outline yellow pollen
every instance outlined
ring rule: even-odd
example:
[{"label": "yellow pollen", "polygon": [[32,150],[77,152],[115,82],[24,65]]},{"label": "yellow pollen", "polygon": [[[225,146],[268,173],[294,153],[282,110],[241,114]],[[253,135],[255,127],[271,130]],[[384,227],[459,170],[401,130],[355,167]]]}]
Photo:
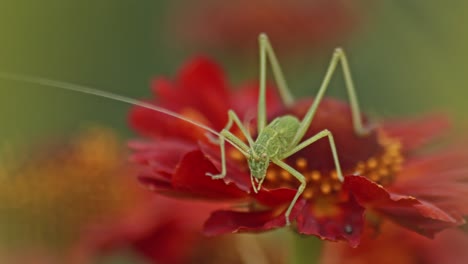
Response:
[{"label": "yellow pollen", "polygon": [[401,170],[401,164],[393,164],[392,168],[393,170],[393,171],[397,172]]},{"label": "yellow pollen", "polygon": [[373,173],[369,175],[369,178],[373,181],[378,181],[380,178],[379,174],[375,173]]},{"label": "yellow pollen", "polygon": [[336,171],[337,170],[333,170],[330,174],[331,178],[335,180],[337,180],[338,179],[338,175]]},{"label": "yellow pollen", "polygon": [[333,190],[335,191],[339,191],[341,188],[341,183],[339,182],[337,182],[333,184]]},{"label": "yellow pollen", "polygon": [[389,174],[389,172],[386,168],[382,167],[384,168],[380,168],[378,172],[381,176],[385,176]]},{"label": "yellow pollen", "polygon": [[269,170],[266,175],[266,178],[270,181],[275,180],[276,176],[276,172],[271,170]]},{"label": "yellow pollen", "polygon": [[288,172],[284,170],[281,170],[280,174],[283,179],[286,180],[290,180],[291,178],[291,174]]},{"label": "yellow pollen", "polygon": [[325,182],[321,184],[320,188],[323,194],[329,194],[331,191],[331,187],[329,183]]},{"label": "yellow pollen", "polygon": [[296,159],[296,166],[300,169],[305,169],[307,166],[307,161],[306,159],[301,157],[301,158]]},{"label": "yellow pollen", "polygon": [[363,171],[365,168],[365,164],[361,161],[357,163],[356,170],[361,171]]},{"label": "yellow pollen", "polygon": [[314,192],[312,188],[309,188],[305,190],[302,195],[303,197],[303,198],[307,199],[311,199],[314,195]]},{"label": "yellow pollen", "polygon": [[321,179],[321,175],[319,171],[312,171],[311,176],[311,178],[315,181],[319,181]]},{"label": "yellow pollen", "polygon": [[240,161],[244,159],[244,157],[242,153],[237,150],[231,150],[229,154],[231,158],[237,161]]},{"label": "yellow pollen", "polygon": [[367,162],[367,166],[369,169],[373,169],[377,167],[378,164],[376,158],[370,158]]},{"label": "yellow pollen", "polygon": [[397,158],[396,156],[394,162],[397,163],[402,163],[403,161],[403,157],[402,156],[398,156]]},{"label": "yellow pollen", "polygon": [[404,159],[401,153],[401,143],[394,139],[388,137],[384,134],[379,134],[379,143],[382,147],[382,151],[380,154],[363,161],[358,162],[354,170],[350,173],[357,173],[367,177],[373,181],[380,183],[388,184],[392,181],[393,177],[401,168]]}]

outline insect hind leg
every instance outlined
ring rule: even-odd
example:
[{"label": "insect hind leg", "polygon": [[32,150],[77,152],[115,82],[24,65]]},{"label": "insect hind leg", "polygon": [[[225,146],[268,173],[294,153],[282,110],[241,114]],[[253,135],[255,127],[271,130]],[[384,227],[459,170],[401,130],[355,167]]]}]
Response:
[{"label": "insect hind leg", "polygon": [[296,153],[304,148],[325,137],[328,137],[331,150],[336,170],[338,178],[342,183],[344,180],[344,178],[342,173],[340,164],[336,147],[332,133],[329,130],[325,129],[311,137],[307,139],[289,151],[283,154],[282,159],[286,158]]},{"label": "insect hind leg", "polygon": [[293,141],[293,145],[297,145],[305,134],[309,127],[314,117],[318,107],[328,87],[332,77],[339,63],[341,64],[351,109],[353,127],[356,134],[360,136],[366,136],[370,131],[372,127],[365,127],[362,122],[360,109],[357,97],[348,62],[345,53],[342,48],[336,48],[334,52],[330,63],[324,78],[317,94],[312,104],[303,119],[296,135]]}]

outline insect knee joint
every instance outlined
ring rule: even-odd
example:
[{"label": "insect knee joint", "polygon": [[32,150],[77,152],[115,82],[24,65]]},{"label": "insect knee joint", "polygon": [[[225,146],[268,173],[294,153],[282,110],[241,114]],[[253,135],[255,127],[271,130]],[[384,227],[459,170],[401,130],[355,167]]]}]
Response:
[{"label": "insect knee joint", "polygon": [[268,37],[266,33],[263,32],[259,34],[258,40],[261,42],[266,42],[268,41]]},{"label": "insect knee joint", "polygon": [[340,47],[335,48],[335,52],[334,50],[335,55],[343,55],[344,53],[343,49]]},{"label": "insect knee joint", "polygon": [[209,133],[205,133],[205,135],[209,142],[213,144],[218,145],[220,144],[220,138],[217,137]]}]

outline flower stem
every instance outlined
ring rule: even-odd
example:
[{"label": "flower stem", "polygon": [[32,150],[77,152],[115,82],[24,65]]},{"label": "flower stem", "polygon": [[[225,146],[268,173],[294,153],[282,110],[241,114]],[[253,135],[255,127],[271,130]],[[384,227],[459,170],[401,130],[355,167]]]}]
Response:
[{"label": "flower stem", "polygon": [[294,264],[303,264],[318,263],[319,258],[321,254],[322,244],[321,240],[314,236],[309,236],[294,234],[295,252]]}]

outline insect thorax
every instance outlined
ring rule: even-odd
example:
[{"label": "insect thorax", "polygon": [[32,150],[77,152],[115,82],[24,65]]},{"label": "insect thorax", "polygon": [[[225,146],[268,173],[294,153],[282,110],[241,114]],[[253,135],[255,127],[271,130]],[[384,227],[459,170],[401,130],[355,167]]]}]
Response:
[{"label": "insect thorax", "polygon": [[292,148],[292,142],[298,130],[300,123],[298,119],[294,116],[286,115],[275,119],[266,126],[261,132],[258,136],[253,147],[254,152],[258,154],[265,153],[267,154],[269,158],[273,158],[279,156]]}]

